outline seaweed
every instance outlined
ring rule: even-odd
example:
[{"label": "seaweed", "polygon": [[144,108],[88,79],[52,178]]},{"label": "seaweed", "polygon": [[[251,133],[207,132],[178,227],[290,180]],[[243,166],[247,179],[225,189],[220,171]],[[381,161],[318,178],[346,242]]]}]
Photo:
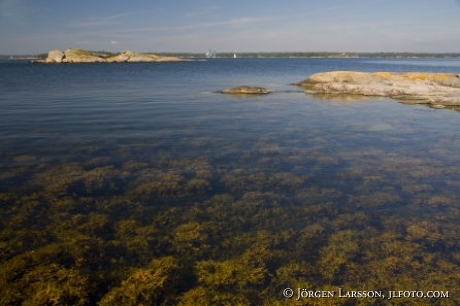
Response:
[{"label": "seaweed", "polygon": [[[308,149],[300,142],[289,148],[274,144],[270,136],[258,140],[252,148],[214,156],[192,151],[183,154],[177,150],[157,150],[158,144],[138,150],[116,143],[80,146],[78,152],[94,152],[86,158],[65,154],[60,158],[48,158],[35,154],[11,156],[12,163],[1,175],[0,207],[0,305],[283,305],[288,303],[282,296],[282,290],[287,287],[317,290],[358,289],[375,290],[422,289],[450,291],[450,299],[434,300],[435,305],[454,305],[459,303],[460,253],[457,221],[460,216],[457,178],[460,172],[450,166],[455,159],[442,150],[432,152],[438,157],[397,154],[373,146],[357,151],[331,152],[321,139],[313,137]],[[380,300],[333,299],[327,301],[332,305],[385,305]],[[415,303],[408,299],[393,300],[393,305]],[[310,305],[322,305],[326,300],[314,299]],[[433,301],[415,300],[419,306]],[[437,160],[445,156],[449,162],[445,164]],[[105,151],[117,152],[104,158]],[[230,144],[234,148],[240,148],[242,144]]]}]

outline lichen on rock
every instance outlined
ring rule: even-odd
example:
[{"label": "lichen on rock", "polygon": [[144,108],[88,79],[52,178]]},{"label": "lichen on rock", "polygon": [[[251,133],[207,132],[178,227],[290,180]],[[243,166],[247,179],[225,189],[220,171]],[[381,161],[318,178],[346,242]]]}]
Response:
[{"label": "lichen on rock", "polygon": [[377,96],[389,97],[394,99],[406,101],[416,104],[459,105],[460,105],[460,97],[453,96],[460,92],[460,75],[452,73],[396,72],[372,72],[374,73],[351,71],[333,71],[315,74],[304,80],[296,84],[306,89],[306,93],[317,94],[323,94]]}]

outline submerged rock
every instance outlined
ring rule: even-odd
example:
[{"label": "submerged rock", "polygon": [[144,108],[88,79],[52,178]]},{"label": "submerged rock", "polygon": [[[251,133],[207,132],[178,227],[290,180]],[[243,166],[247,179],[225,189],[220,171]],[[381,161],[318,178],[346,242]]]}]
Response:
[{"label": "submerged rock", "polygon": [[455,105],[460,105],[460,97],[453,95],[460,92],[460,75],[451,73],[434,73],[412,72],[403,73],[395,72],[376,72],[372,73],[351,71],[334,71],[315,74],[304,80],[296,84],[306,89],[306,93],[317,94],[323,94],[377,96],[389,97],[411,103],[418,104]]},{"label": "submerged rock", "polygon": [[241,94],[246,95],[246,94],[250,95],[257,94],[267,94],[271,93],[271,91],[267,89],[262,87],[246,86],[237,86],[239,87],[235,87],[223,90],[222,93],[229,94]]}]

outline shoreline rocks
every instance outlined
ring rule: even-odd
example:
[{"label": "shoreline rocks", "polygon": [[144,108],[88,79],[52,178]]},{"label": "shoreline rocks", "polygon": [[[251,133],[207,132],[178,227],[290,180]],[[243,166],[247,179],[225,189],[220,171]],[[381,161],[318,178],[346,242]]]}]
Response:
[{"label": "shoreline rocks", "polygon": [[104,52],[97,52],[71,48],[65,51],[57,50],[51,50],[45,60],[37,61],[33,61],[33,63],[110,63],[133,62],[170,62],[189,61],[178,57],[166,56],[162,56],[154,54],[134,52],[129,50],[116,54]]},{"label": "shoreline rocks", "polygon": [[378,96],[391,98],[404,101],[405,103],[439,105],[451,106],[460,105],[460,75],[451,73],[397,72],[372,72],[374,73],[351,71],[334,71],[315,74],[304,80],[296,84],[305,89],[307,93],[314,94],[343,95]]},{"label": "shoreline rocks", "polygon": [[246,86],[244,85],[245,86],[240,86],[226,89],[222,91],[222,93],[227,94],[248,95],[263,95],[271,93],[271,91],[265,88],[261,87],[250,86]]}]

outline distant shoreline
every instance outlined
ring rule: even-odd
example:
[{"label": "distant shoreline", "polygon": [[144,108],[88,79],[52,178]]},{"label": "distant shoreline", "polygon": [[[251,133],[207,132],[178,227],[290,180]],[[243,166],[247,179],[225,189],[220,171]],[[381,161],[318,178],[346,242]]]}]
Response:
[{"label": "distant shoreline", "polygon": [[[218,58],[233,58],[236,53],[237,58],[455,58],[460,58],[460,53],[428,53],[406,52],[239,52],[220,52],[222,53],[216,52],[213,57]],[[39,54],[35,55],[0,55],[0,60],[38,60],[47,58],[47,54]],[[185,58],[207,58],[205,53],[182,52],[164,52],[155,54],[165,56],[175,56]]]},{"label": "distant shoreline", "polygon": [[[216,52],[214,58],[233,58],[235,54],[237,58],[460,58],[460,53],[426,53],[404,52],[239,52],[221,52],[223,53]],[[197,57],[205,57],[205,53],[157,53],[160,55],[166,55],[184,57],[192,58]]]}]

